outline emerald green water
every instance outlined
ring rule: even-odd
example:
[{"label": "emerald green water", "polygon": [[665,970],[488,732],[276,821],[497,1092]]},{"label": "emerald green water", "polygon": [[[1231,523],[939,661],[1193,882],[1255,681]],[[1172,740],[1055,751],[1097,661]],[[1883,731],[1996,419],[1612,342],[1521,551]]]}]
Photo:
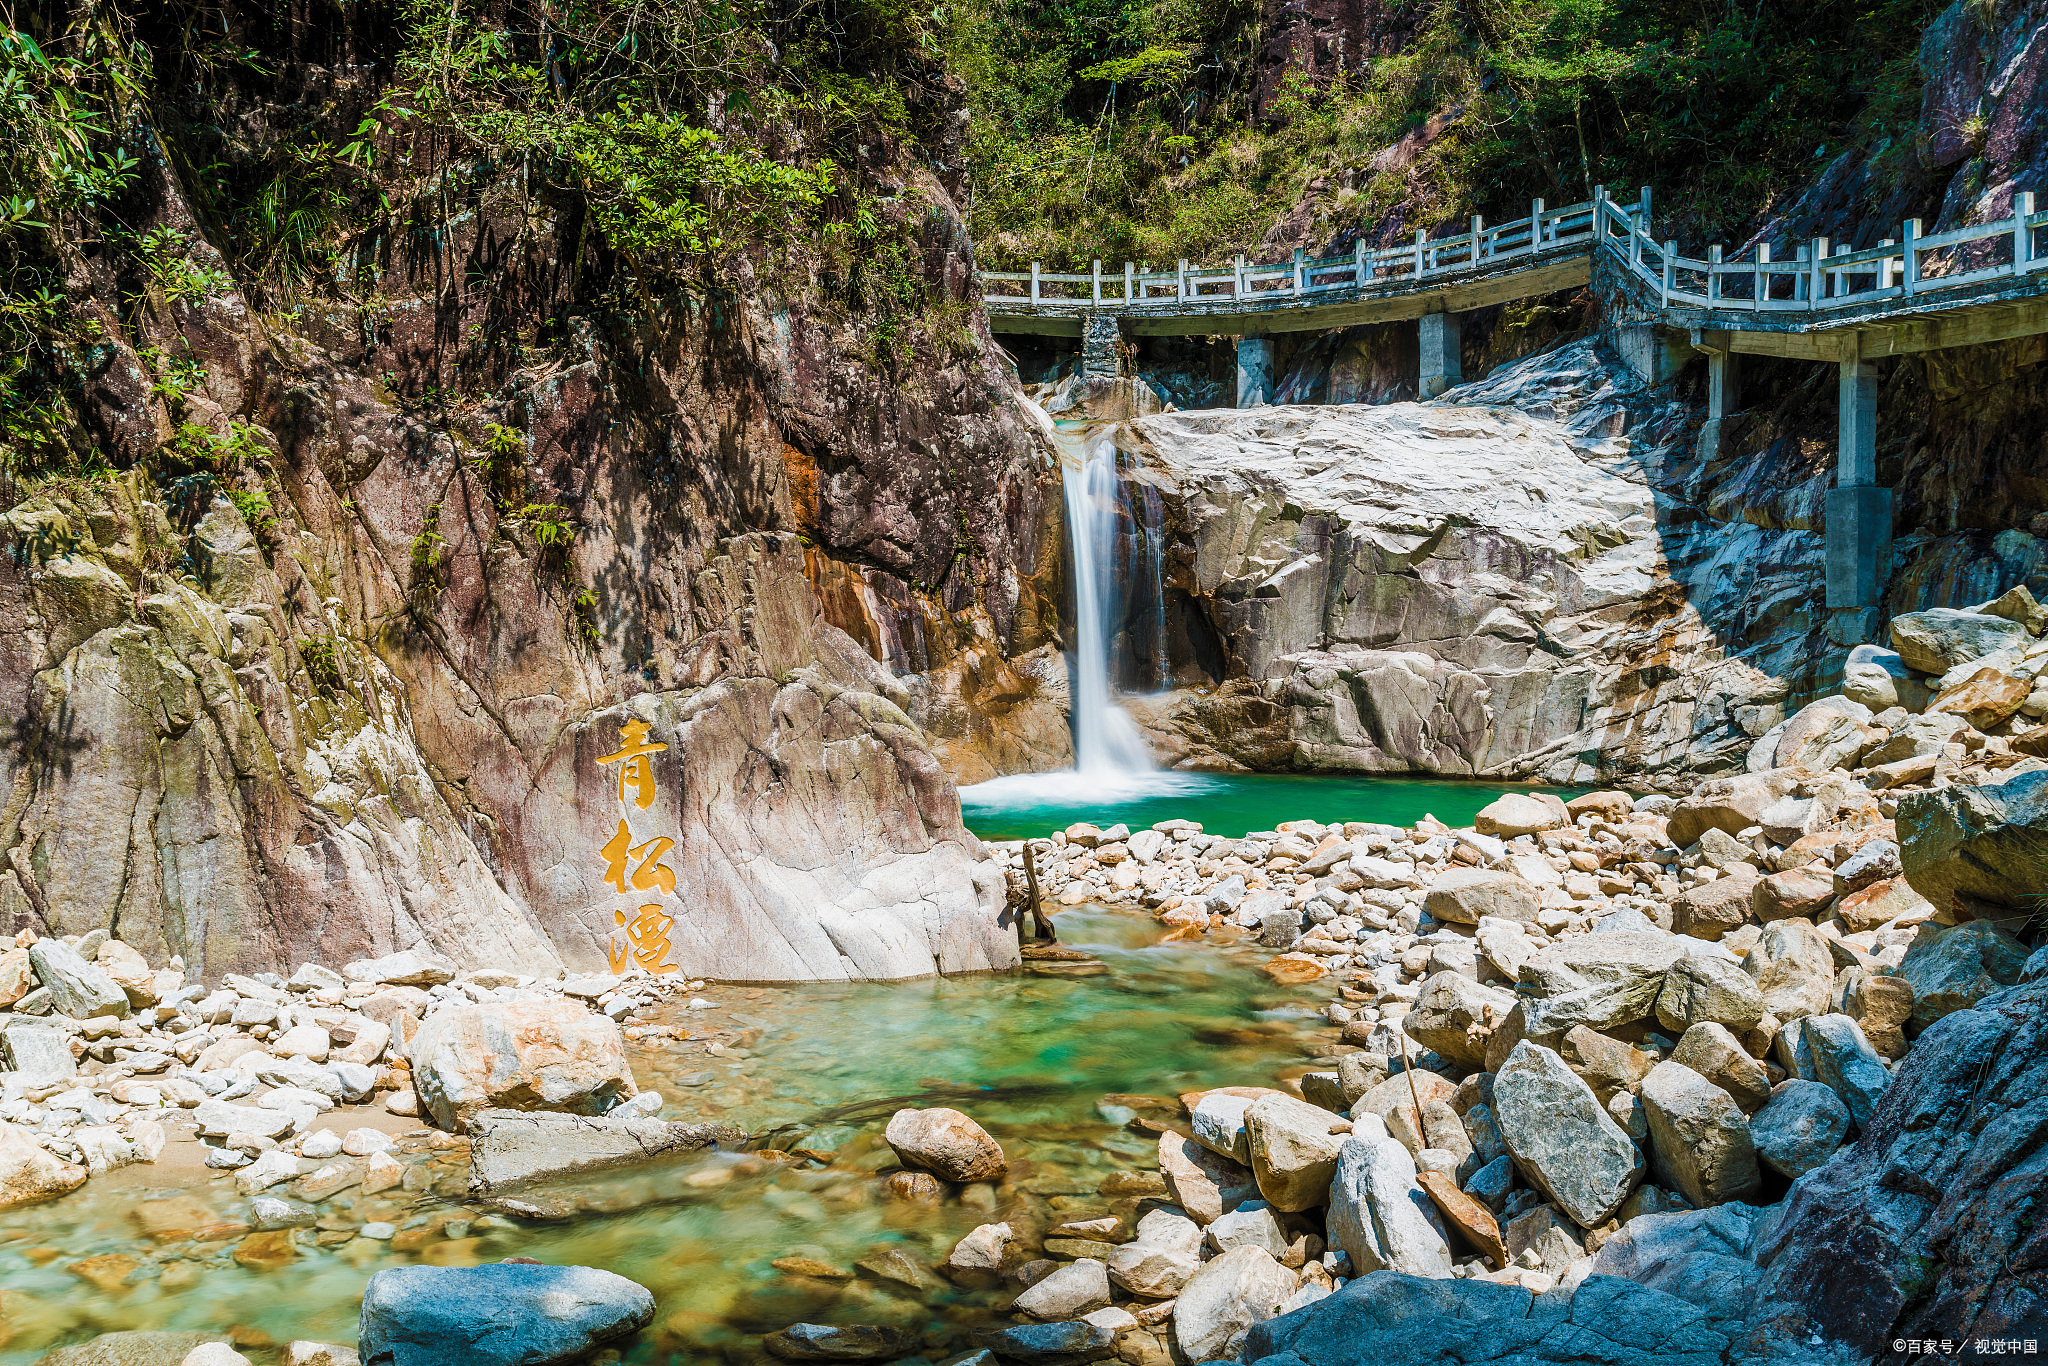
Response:
[{"label": "emerald green water", "polygon": [[[1315,775],[1219,775],[1161,772],[1134,776],[1051,774],[999,779],[960,790],[965,823],[981,838],[999,840],[1040,837],[1080,820],[1106,827],[1121,821],[1136,830],[1173,817],[1199,822],[1206,832],[1234,838],[1290,820],[1311,819],[1321,822],[1368,821],[1408,826],[1428,813],[1453,826],[1468,825],[1480,809],[1505,792],[1533,790],[1526,786],[1449,780]],[[1576,789],[1542,789],[1573,797]]]},{"label": "emerald green water", "polygon": [[[829,1159],[726,1152],[582,1180],[553,1192],[579,1211],[560,1222],[509,1218],[469,1202],[462,1154],[402,1153],[431,1184],[366,1196],[354,1189],[320,1206],[320,1228],[304,1230],[294,1257],[268,1270],[234,1262],[235,1234],[155,1245],[140,1236],[135,1204],[175,1194],[199,1198],[221,1221],[247,1220],[250,1208],[226,1176],[170,1166],[125,1168],[51,1204],[0,1212],[0,1366],[29,1366],[47,1349],[118,1329],[243,1329],[273,1338],[353,1342],[362,1286],[377,1269],[411,1264],[470,1265],[515,1255],[608,1268],[646,1285],[658,1299],[656,1322],[625,1354],[629,1363],[765,1362],[760,1335],[799,1320],[915,1327],[934,1363],[965,1349],[972,1328],[1010,1321],[992,1295],[939,1283],[907,1286],[866,1273],[838,1282],[778,1272],[773,1260],[800,1255],[851,1273],[857,1260],[893,1250],[926,1269],[973,1226],[1002,1219],[1034,1241],[1059,1223],[1135,1212],[1139,1197],[1121,1174],[1155,1171],[1157,1137],[1128,1127],[1135,1117],[1172,1118],[1175,1094],[1220,1084],[1263,1084],[1309,1065],[1309,1046],[1328,1040],[1318,987],[1278,988],[1254,971],[1259,954],[1210,943],[1159,943],[1164,929],[1145,915],[1079,907],[1059,914],[1061,941],[1096,952],[1107,971],[1077,978],[1022,974],[905,983],[705,989],[717,1009],[666,1008],[655,1020],[698,1037],[628,1044],[638,1082],[668,1097],[665,1118],[727,1121],[781,1149],[801,1148]],[[896,1105],[950,1105],[980,1120],[1004,1145],[1011,1167],[1003,1183],[951,1192],[937,1204],[888,1199],[882,1174],[897,1164],[880,1133]],[[91,1288],[70,1267],[104,1254],[136,1258],[113,1290]],[[375,1219],[428,1237],[402,1249],[353,1232]],[[339,1113],[322,1119],[339,1132],[350,1125]]]}]

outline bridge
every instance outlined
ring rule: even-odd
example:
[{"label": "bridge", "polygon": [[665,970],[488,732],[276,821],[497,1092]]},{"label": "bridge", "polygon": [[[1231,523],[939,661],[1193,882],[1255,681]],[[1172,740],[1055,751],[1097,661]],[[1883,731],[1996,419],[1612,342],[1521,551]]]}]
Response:
[{"label": "bridge", "polygon": [[1098,260],[1089,273],[979,272],[978,277],[993,332],[1081,337],[1085,356],[1109,356],[1122,335],[1211,335],[1237,338],[1238,407],[1272,401],[1272,335],[1410,320],[1418,323],[1420,397],[1435,398],[1462,381],[1458,318],[1462,312],[1594,283],[1603,302],[1602,324],[1627,362],[1648,381],[1665,379],[1698,353],[1708,360],[1708,412],[1701,443],[1717,451],[1724,418],[1738,405],[1738,357],[1746,354],[1830,362],[1838,366],[1838,475],[1827,504],[1827,601],[1832,639],[1845,646],[1876,638],[1889,551],[1893,498],[1876,480],[1877,359],[2048,333],[2048,253],[2040,248],[2048,212],[2036,212],[2034,193],[2018,193],[2009,219],[1930,234],[1908,219],[1896,236],[1859,250],[1820,237],[1775,260],[1768,242],[1733,260],[1717,246],[1694,258],[1652,233],[1651,190],[1624,204],[1597,186],[1590,201],[1555,210],[1535,200],[1528,216],[1489,226],[1475,215],[1460,235],[1383,247],[1358,246],[1350,255],[1253,266],[1241,255],[1230,266],[1155,270],[1126,263],[1120,275],[1105,275]]}]

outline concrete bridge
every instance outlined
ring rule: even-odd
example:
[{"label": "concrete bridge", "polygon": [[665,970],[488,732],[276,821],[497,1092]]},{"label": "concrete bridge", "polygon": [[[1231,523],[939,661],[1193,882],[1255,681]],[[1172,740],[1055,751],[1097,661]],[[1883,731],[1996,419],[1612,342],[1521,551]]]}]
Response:
[{"label": "concrete bridge", "polygon": [[1081,338],[1084,356],[1108,357],[1122,335],[1211,335],[1237,338],[1238,407],[1255,406],[1274,397],[1272,335],[1407,320],[1418,322],[1421,398],[1434,398],[1461,381],[1459,313],[1593,283],[1606,306],[1603,324],[1630,365],[1650,381],[1667,378],[1698,353],[1709,362],[1708,418],[1700,440],[1717,449],[1723,419],[1737,408],[1739,356],[1762,355],[1833,363],[1839,368],[1837,477],[1827,503],[1827,596],[1833,640],[1845,645],[1876,639],[1889,550],[1893,497],[1876,482],[1875,432],[1878,358],[2048,333],[2048,212],[2036,212],[2033,193],[2018,193],[2009,219],[1928,235],[1914,219],[1875,246],[1855,251],[1819,237],[1778,261],[1766,243],[1742,259],[1725,259],[1721,246],[1691,258],[1651,232],[1651,191],[1631,203],[1617,202],[1600,187],[1589,202],[1554,210],[1536,200],[1528,216],[1489,226],[1475,216],[1461,235],[1377,248],[1359,245],[1352,255],[1251,266],[1241,255],[1228,267],[1124,268],[1106,277],[1098,260],[1090,273],[984,272],[978,276],[993,331]]}]

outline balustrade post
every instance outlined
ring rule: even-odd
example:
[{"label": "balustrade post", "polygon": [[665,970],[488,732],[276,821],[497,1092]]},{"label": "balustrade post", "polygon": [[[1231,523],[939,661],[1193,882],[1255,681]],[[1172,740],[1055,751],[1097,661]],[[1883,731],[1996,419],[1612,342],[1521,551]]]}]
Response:
[{"label": "balustrade post", "polygon": [[1233,298],[1241,298],[1247,293],[1246,280],[1246,264],[1245,257],[1239,253],[1234,259]]},{"label": "balustrade post", "polygon": [[1305,252],[1302,248],[1296,247],[1293,254],[1293,293],[1298,298],[1303,293],[1305,284],[1304,267]]},{"label": "balustrade post", "polygon": [[1922,221],[1918,219],[1909,219],[1904,222],[1902,233],[1903,261],[1902,288],[1905,296],[1910,297],[1916,293],[1919,280],[1919,266],[1916,243],[1918,238],[1922,236]]},{"label": "balustrade post", "polygon": [[1126,307],[1130,307],[1134,302],[1134,270],[1133,263],[1127,261],[1124,270],[1124,302]]},{"label": "balustrade post", "polygon": [[1721,282],[1722,277],[1718,268],[1722,263],[1723,249],[1720,244],[1710,245],[1708,259],[1707,301],[1709,309],[1715,307],[1720,303],[1722,297]]},{"label": "balustrade post", "polygon": [[1652,196],[1651,187],[1645,185],[1640,188],[1637,215],[1637,223],[1645,237],[1650,236],[1652,220],[1651,214]]},{"label": "balustrade post", "polygon": [[2014,197],[2014,220],[2013,267],[2015,276],[2022,276],[2029,271],[2032,258],[2032,231],[2027,221],[2034,211],[2035,196],[2033,192],[2017,192]]},{"label": "balustrade post", "polygon": [[1664,243],[1662,269],[1660,304],[1667,307],[1674,281],[1674,259],[1676,255],[1677,244],[1675,239],[1669,239]]},{"label": "balustrade post", "polygon": [[1035,260],[1031,266],[1031,301],[1035,304],[1041,301],[1041,285],[1040,281],[1041,269],[1041,263]]},{"label": "balustrade post", "polygon": [[1544,238],[1543,215],[1545,211],[1545,200],[1538,198],[1531,201],[1529,250],[1533,255],[1539,250]]},{"label": "balustrade post", "polygon": [[1367,251],[1362,233],[1355,243],[1354,262],[1354,285],[1362,288],[1367,282]]},{"label": "balustrade post", "polygon": [[[1770,275],[1768,271],[1760,269],[1754,272],[1752,311],[1761,311],[1769,296],[1770,282]],[[1770,244],[1762,241],[1757,248],[1757,265],[1762,266],[1768,265],[1771,260]]]},{"label": "balustrade post", "polygon": [[1482,256],[1482,244],[1483,222],[1481,215],[1470,216],[1469,223],[1470,248],[1468,255],[1468,263],[1476,268]]},{"label": "balustrade post", "polygon": [[1415,278],[1419,279],[1425,274],[1425,236],[1422,228],[1415,231],[1414,248],[1413,273]]},{"label": "balustrade post", "polygon": [[1178,259],[1176,280],[1177,284],[1177,298],[1184,299],[1189,298],[1188,273],[1188,264],[1185,258]]},{"label": "balustrade post", "polygon": [[1808,290],[1808,300],[1810,307],[1817,308],[1828,296],[1828,282],[1825,262],[1829,254],[1829,238],[1817,236],[1813,241],[1811,251],[1813,268]]},{"label": "balustrade post", "polygon": [[1092,300],[1094,304],[1099,306],[1102,300],[1101,287],[1101,260],[1095,259],[1092,265]]},{"label": "balustrade post", "polygon": [[[1792,276],[1791,300],[1795,302],[1807,301],[1807,292],[1806,285],[1811,273],[1811,267]],[[1808,261],[1808,248],[1803,245],[1795,248],[1795,261],[1804,263]]]}]

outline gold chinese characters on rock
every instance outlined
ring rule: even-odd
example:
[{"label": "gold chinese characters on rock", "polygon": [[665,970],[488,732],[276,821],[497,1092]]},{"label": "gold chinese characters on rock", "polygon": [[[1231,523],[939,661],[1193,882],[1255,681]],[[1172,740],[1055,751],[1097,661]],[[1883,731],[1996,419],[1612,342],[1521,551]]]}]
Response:
[{"label": "gold chinese characters on rock", "polygon": [[[653,756],[668,749],[667,743],[648,741],[649,724],[636,718],[622,724],[619,751],[599,758],[599,765],[617,765],[616,795],[622,812],[615,835],[598,851],[605,868],[603,880],[622,896],[654,893],[665,898],[674,895],[676,874],[663,860],[675,846],[675,840],[664,835],[636,836],[629,821],[635,811],[646,812],[653,804],[656,791]],[[614,929],[607,944],[611,971],[618,975],[634,965],[652,974],[677,973],[679,965],[671,960],[670,932],[675,920],[659,900],[642,903],[630,916],[625,909],[614,910]]]}]

